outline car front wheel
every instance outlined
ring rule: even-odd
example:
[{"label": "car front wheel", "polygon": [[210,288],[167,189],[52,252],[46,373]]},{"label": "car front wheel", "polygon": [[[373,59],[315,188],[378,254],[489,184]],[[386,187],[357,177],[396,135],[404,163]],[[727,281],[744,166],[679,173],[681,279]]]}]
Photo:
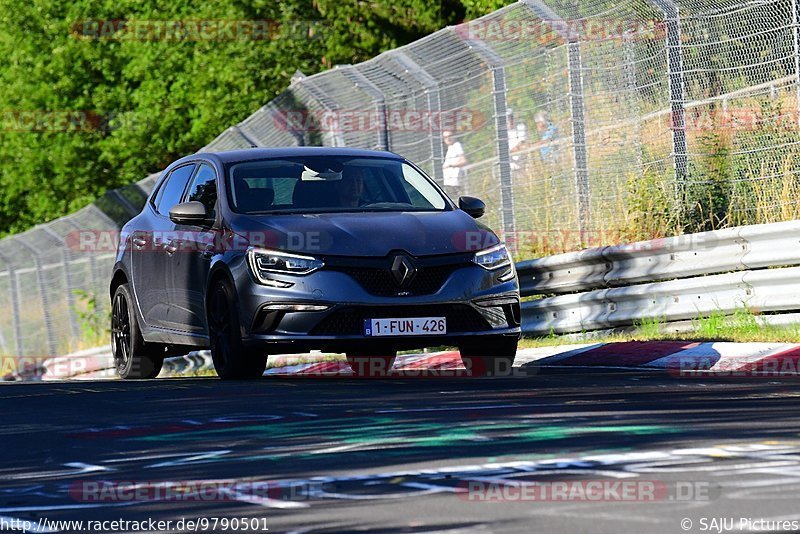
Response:
[{"label": "car front wheel", "polygon": [[163,364],[163,354],[159,354],[157,346],[146,343],[143,338],[136,319],[132,296],[128,284],[122,284],[116,289],[112,303],[111,331],[112,343],[112,352],[116,371],[122,379],[144,379],[155,378],[159,373]]},{"label": "car front wheel", "polygon": [[223,379],[253,379],[262,376],[265,370],[268,356],[262,351],[247,348],[242,344],[240,323],[235,303],[233,290],[229,282],[220,279],[212,286],[209,296],[207,309],[210,345],[213,363],[218,376]]}]

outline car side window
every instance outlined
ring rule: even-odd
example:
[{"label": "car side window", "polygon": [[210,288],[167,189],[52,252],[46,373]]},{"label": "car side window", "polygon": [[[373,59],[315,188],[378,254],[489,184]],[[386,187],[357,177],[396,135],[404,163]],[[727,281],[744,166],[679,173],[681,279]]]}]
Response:
[{"label": "car side window", "polygon": [[188,191],[188,195],[186,201],[197,201],[203,203],[209,213],[212,213],[215,208],[217,197],[216,173],[210,165],[203,163],[199,168]]},{"label": "car side window", "polygon": [[195,168],[195,164],[189,164],[178,168],[172,171],[164,184],[159,191],[156,201],[156,210],[160,215],[169,216],[169,210],[174,206],[179,203],[189,180]]}]

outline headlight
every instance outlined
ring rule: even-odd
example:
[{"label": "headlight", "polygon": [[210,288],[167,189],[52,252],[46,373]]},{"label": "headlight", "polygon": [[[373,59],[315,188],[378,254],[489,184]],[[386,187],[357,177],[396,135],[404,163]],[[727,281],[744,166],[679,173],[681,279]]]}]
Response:
[{"label": "headlight", "polygon": [[502,267],[511,265],[511,258],[507,248],[504,244],[500,244],[493,247],[476,253],[473,259],[473,262],[487,270],[494,270]]},{"label": "headlight", "polygon": [[252,271],[262,284],[267,282],[269,273],[304,275],[308,274],[317,270],[324,266],[324,262],[314,257],[292,254],[284,252],[266,249],[249,248],[247,252],[248,261]]}]

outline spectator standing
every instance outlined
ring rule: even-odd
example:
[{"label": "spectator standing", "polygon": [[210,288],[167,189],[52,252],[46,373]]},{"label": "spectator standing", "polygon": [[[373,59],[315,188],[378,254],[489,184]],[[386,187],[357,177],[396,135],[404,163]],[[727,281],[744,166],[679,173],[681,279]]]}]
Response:
[{"label": "spectator standing", "polygon": [[442,167],[443,171],[444,187],[445,191],[451,198],[457,202],[462,193],[462,189],[463,183],[466,177],[466,169],[464,168],[468,162],[464,152],[462,144],[453,137],[453,132],[449,131],[445,131],[442,136],[447,148]]},{"label": "spectator standing", "polygon": [[539,137],[540,153],[542,161],[546,163],[552,161],[555,157],[555,150],[552,143],[558,134],[558,129],[551,121],[546,112],[539,111],[535,114],[534,119]]}]

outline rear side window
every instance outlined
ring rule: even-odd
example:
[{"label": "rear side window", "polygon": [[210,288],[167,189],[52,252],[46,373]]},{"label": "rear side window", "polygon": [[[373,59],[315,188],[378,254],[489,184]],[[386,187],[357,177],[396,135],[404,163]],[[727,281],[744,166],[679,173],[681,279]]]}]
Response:
[{"label": "rear side window", "polygon": [[216,174],[212,167],[204,163],[199,166],[199,168],[188,191],[187,201],[198,201],[204,204],[209,214],[214,211],[217,195]]},{"label": "rear side window", "polygon": [[176,169],[171,172],[165,183],[159,190],[156,200],[156,210],[160,215],[168,216],[171,208],[179,203],[188,182],[195,168],[195,164],[190,164]]}]

